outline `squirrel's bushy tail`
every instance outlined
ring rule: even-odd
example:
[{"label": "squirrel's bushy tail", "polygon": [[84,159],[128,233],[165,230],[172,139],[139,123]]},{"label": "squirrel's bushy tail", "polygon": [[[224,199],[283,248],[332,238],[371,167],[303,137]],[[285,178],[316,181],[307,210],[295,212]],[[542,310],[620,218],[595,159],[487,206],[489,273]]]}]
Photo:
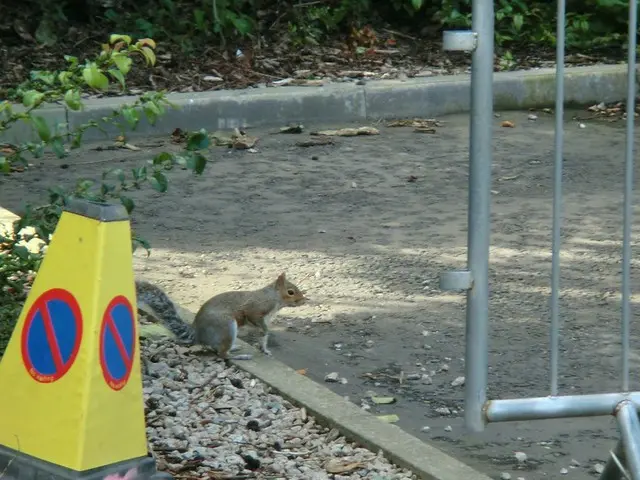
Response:
[{"label": "squirrel's bushy tail", "polygon": [[137,300],[138,304],[145,304],[151,308],[158,320],[176,336],[179,341],[190,344],[195,344],[195,332],[192,326],[185,322],[180,316],[174,304],[170,299],[167,294],[158,287],[146,281],[136,280],[135,283]]}]

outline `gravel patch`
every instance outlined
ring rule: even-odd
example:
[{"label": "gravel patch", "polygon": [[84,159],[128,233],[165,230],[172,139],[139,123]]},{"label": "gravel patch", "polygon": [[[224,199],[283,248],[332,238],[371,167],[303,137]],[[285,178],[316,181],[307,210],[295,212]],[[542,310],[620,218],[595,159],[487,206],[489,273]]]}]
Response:
[{"label": "gravel patch", "polygon": [[198,347],[181,347],[170,342],[142,340],[143,379],[147,433],[151,448],[158,461],[158,469],[173,474],[176,478],[275,479],[370,479],[374,480],[415,479],[415,475],[388,462],[381,453],[374,453],[346,440],[337,429],[329,429],[317,424],[314,418],[271,391],[270,387],[246,373],[211,356],[189,354],[198,351]]}]

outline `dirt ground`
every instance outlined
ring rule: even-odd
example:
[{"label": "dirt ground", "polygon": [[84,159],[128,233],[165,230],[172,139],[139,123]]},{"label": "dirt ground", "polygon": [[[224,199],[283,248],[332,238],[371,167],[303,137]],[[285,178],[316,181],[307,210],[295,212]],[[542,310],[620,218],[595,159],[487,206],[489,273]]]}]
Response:
[{"label": "dirt ground", "polygon": [[[159,284],[182,304],[195,310],[211,295],[228,289],[260,287],[283,270],[312,297],[309,305],[283,311],[275,322],[272,349],[276,357],[321,383],[327,373],[336,372],[348,382],[324,384],[360,405],[364,399],[376,414],[396,413],[399,426],[496,478],[506,471],[514,479],[590,478],[595,463],[604,463],[618,436],[613,418],[559,420],[489,425],[484,433],[472,436],[462,428],[463,388],[451,383],[464,373],[464,295],[440,292],[437,278],[442,271],[464,267],[466,258],[468,115],[443,117],[436,134],[414,133],[411,128],[381,128],[379,136],[338,139],[335,146],[296,147],[301,135],[272,135],[268,131],[249,132],[260,137],[257,153],[213,147],[206,172],[200,179],[181,171],[171,176],[169,193],[162,195],[147,190],[135,194],[134,228],[154,246],[151,256],[135,252],[136,274]],[[548,394],[548,321],[552,195],[553,117],[540,113],[537,121],[528,121],[528,112],[508,112],[495,119],[494,195],[492,204],[490,398],[537,396]],[[622,122],[590,121],[581,129],[568,112],[565,136],[565,221],[563,230],[562,283],[561,393],[613,392],[620,388],[619,365],[622,177],[624,169],[624,130]],[[37,201],[47,187],[82,176],[96,176],[111,163],[129,167],[144,161],[167,140],[154,138],[136,142],[142,151],[77,151],[71,159],[38,161],[30,172],[0,179],[0,205],[18,212],[22,201]],[[369,391],[396,398],[396,404],[377,406],[366,399]],[[637,390],[638,356],[634,347],[632,366],[632,387]],[[520,466],[513,453],[525,452],[528,460]],[[500,128],[504,119],[515,121],[516,128]],[[636,291],[639,278],[634,260],[633,287]],[[402,370],[406,379],[401,383],[395,378]],[[639,339],[634,331],[632,347]]]}]

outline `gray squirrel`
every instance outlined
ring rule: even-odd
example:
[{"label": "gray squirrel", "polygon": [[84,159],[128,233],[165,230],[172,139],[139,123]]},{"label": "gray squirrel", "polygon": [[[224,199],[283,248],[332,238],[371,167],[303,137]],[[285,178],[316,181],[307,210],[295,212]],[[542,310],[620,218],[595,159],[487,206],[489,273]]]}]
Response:
[{"label": "gray squirrel", "polygon": [[135,280],[136,293],[138,305],[143,304],[148,306],[159,321],[175,335],[180,343],[192,345],[198,344],[211,347],[221,359],[248,360],[252,358],[252,354],[236,355],[229,358],[229,353],[237,350],[236,340],[238,328],[248,324],[261,329],[263,334],[259,349],[266,355],[272,355],[267,346],[269,334],[269,323],[283,307],[303,305],[308,299],[298,287],[286,279],[285,273],[281,273],[276,280],[257,290],[229,291],[213,296],[202,305],[195,317],[193,324],[189,324],[182,319],[175,305],[164,291],[152,283],[142,280]]}]

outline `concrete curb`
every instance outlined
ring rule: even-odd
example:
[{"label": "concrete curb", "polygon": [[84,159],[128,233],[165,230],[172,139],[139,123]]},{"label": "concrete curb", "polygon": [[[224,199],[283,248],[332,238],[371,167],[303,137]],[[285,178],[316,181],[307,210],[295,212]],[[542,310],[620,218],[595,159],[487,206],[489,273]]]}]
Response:
[{"label": "concrete curb", "polygon": [[[304,124],[344,123],[403,117],[431,117],[470,111],[470,74],[401,80],[374,80],[362,85],[354,83],[337,83],[316,87],[284,87],[196,93],[169,94],[169,100],[181,107],[177,110],[170,109],[153,127],[143,120],[136,131],[129,134],[131,138],[147,135],[166,135],[178,127],[187,130],[207,129],[211,131],[240,127],[248,128],[281,126],[290,122],[300,122]],[[540,69],[514,72],[499,72],[494,75],[494,109],[509,110],[553,106],[555,98],[555,69]],[[567,68],[565,72],[565,100],[567,104],[584,104],[619,100],[626,97],[626,64]],[[86,111],[67,113],[60,106],[45,107],[39,112],[52,124],[67,122],[73,128],[88,121],[106,116],[123,103],[132,103],[136,97],[114,97],[87,101]],[[17,143],[34,138],[34,134],[28,125],[20,124],[9,130],[0,140]],[[87,131],[84,138],[91,141],[105,138],[103,133],[92,129]],[[108,133],[118,133],[112,127]]]},{"label": "concrete curb", "polygon": [[[396,465],[409,469],[421,479],[430,480],[490,480],[490,478],[432,446],[407,433],[395,425],[385,423],[327,388],[300,374],[280,361],[267,357],[245,342],[237,339],[243,353],[251,352],[254,356],[254,360],[231,361],[236,367],[247,372],[270,386],[282,396],[298,407],[304,407],[320,424],[332,428],[337,428],[347,439],[365,447],[373,452],[382,451],[387,458]],[[178,306],[178,311],[187,322],[192,322],[195,315],[189,310]],[[162,336],[162,330],[171,335],[164,327],[153,325],[149,330],[149,336]]]}]

